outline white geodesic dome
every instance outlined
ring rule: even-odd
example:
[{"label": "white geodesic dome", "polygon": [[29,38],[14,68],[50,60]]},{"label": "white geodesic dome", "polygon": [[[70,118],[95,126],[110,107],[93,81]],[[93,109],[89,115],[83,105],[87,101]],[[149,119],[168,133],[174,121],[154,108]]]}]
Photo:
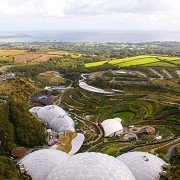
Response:
[{"label": "white geodesic dome", "polygon": [[124,130],[123,129],[121,122],[122,120],[119,118],[113,118],[115,119],[110,119],[104,120],[101,124],[104,130],[105,136],[105,137],[110,136],[114,133],[116,133]]},{"label": "white geodesic dome", "polygon": [[136,180],[131,172],[127,167],[127,166],[120,161],[113,157],[105,154],[89,152],[91,153],[82,153],[71,156],[66,163],[66,164],[63,169],[61,164],[57,165],[48,175],[46,179],[47,180],[53,180],[57,179],[64,180],[88,180],[92,179],[97,180],[111,180],[109,179],[118,180]]},{"label": "white geodesic dome", "polygon": [[66,130],[76,131],[74,129],[74,122],[71,117],[69,117],[65,111],[61,108],[59,106],[53,105],[47,105],[49,106],[39,107],[35,107],[30,109],[29,112],[36,115],[36,116],[44,122],[47,123],[50,127],[58,132],[64,132]]},{"label": "white geodesic dome", "polygon": [[20,160],[18,164],[22,164],[24,167],[26,171],[26,175],[27,174],[34,180],[44,180],[48,175],[54,167],[59,166],[59,168],[66,162],[69,157],[69,155],[64,152],[58,150],[52,149],[42,149],[44,150],[39,150],[31,153],[26,156]]},{"label": "white geodesic dome", "polygon": [[131,171],[136,179],[139,180],[156,180],[160,178],[160,173],[163,171],[162,166],[166,164],[163,160],[156,156],[152,154],[145,152],[128,152],[117,157],[117,159],[124,163]]}]

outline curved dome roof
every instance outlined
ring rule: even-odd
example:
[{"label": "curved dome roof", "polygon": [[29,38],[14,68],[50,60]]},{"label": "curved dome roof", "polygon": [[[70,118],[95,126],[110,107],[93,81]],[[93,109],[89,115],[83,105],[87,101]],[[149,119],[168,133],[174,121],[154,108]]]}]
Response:
[{"label": "curved dome roof", "polygon": [[49,124],[49,126],[58,132],[63,132],[64,130],[68,130],[75,131],[74,128],[74,122],[67,114],[63,109],[58,106],[54,105],[48,105],[50,106],[40,107],[35,107],[30,109],[29,111],[34,114],[40,119],[45,122]]},{"label": "curved dome roof", "polygon": [[123,130],[123,128],[121,124],[121,119],[119,118],[113,118],[115,119],[110,119],[104,120],[101,124],[104,130],[105,134],[105,136],[107,136],[111,135],[111,134],[121,130]]},{"label": "curved dome roof", "polygon": [[126,165],[131,171],[137,180],[146,180],[159,179],[160,175],[158,174],[163,170],[162,167],[165,163],[166,164],[163,160],[152,154],[145,152],[128,152],[117,157],[117,159],[118,159]]},{"label": "curved dome roof", "polygon": [[44,150],[39,150],[29,154],[23,158],[19,161],[19,164],[23,164],[27,174],[31,176],[33,180],[44,180],[54,167],[58,165],[59,167],[63,165],[69,157],[69,155],[64,152],[52,149],[42,149]]},{"label": "curved dome roof", "polygon": [[81,133],[77,133],[77,135],[71,142],[72,148],[70,152],[68,154],[72,155],[79,151],[79,150],[81,147],[83,143],[85,138],[84,136],[85,135]]},{"label": "curved dome roof", "polygon": [[120,161],[113,157],[105,154],[98,153],[94,153],[90,152],[92,153],[81,153],[70,157],[67,162],[63,169],[61,164],[57,165],[49,174],[46,179],[47,180],[57,179],[60,177],[61,180],[71,180],[75,179],[79,180],[82,179],[86,180],[91,179],[104,179],[110,180],[108,179],[121,180],[125,180],[123,179],[130,180],[135,180],[134,176],[133,175],[129,169]]}]

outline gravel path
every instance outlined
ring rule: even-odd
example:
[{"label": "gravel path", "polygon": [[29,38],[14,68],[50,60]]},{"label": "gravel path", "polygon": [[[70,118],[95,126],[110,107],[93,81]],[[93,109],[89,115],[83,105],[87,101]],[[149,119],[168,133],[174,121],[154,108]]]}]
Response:
[{"label": "gravel path", "polygon": [[151,68],[149,68],[153,73],[160,77],[160,79],[163,79],[164,78],[162,74],[161,74],[155,70]]},{"label": "gravel path", "polygon": [[167,70],[163,69],[163,73],[170,79],[174,78],[172,76]]}]

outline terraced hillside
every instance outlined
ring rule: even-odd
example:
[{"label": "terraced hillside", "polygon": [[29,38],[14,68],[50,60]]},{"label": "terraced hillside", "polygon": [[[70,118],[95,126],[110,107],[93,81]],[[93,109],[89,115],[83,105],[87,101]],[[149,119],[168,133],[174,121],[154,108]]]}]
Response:
[{"label": "terraced hillside", "polygon": [[[102,152],[113,155],[117,155],[123,152],[137,147],[144,146],[144,140],[149,144],[153,144],[156,143],[155,137],[157,134],[163,137],[163,142],[169,142],[173,135],[177,136],[179,131],[177,126],[179,122],[179,111],[178,107],[170,105],[164,105],[156,101],[148,99],[142,95],[125,95],[110,97],[112,96],[101,96],[92,94],[79,90],[70,90],[63,95],[62,104],[61,106],[65,109],[69,111],[76,123],[77,130],[84,133],[86,141],[83,146],[81,151],[93,151]],[[155,127],[157,130],[155,134],[149,135],[143,140],[139,140],[134,145],[134,137],[131,133],[129,134],[133,136],[127,140],[124,135],[119,137],[105,138],[99,125],[103,120],[119,117],[123,120],[122,124],[126,132],[130,132],[129,126],[133,124],[138,131],[147,125]],[[168,114],[169,110],[171,110],[172,114]],[[132,134],[138,134],[137,132]],[[173,119],[173,122],[170,121]]]}]

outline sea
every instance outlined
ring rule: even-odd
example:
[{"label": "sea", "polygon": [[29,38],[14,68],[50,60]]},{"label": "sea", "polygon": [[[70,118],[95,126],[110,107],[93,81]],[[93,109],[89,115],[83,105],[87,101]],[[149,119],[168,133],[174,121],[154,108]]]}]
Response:
[{"label": "sea", "polygon": [[50,30],[52,31],[28,31],[0,32],[0,42],[37,42],[54,41],[58,41],[85,42],[103,42],[122,43],[139,43],[144,42],[165,41],[175,41],[180,42],[180,32],[172,32],[150,31],[56,31],[58,30],[54,31]]}]

